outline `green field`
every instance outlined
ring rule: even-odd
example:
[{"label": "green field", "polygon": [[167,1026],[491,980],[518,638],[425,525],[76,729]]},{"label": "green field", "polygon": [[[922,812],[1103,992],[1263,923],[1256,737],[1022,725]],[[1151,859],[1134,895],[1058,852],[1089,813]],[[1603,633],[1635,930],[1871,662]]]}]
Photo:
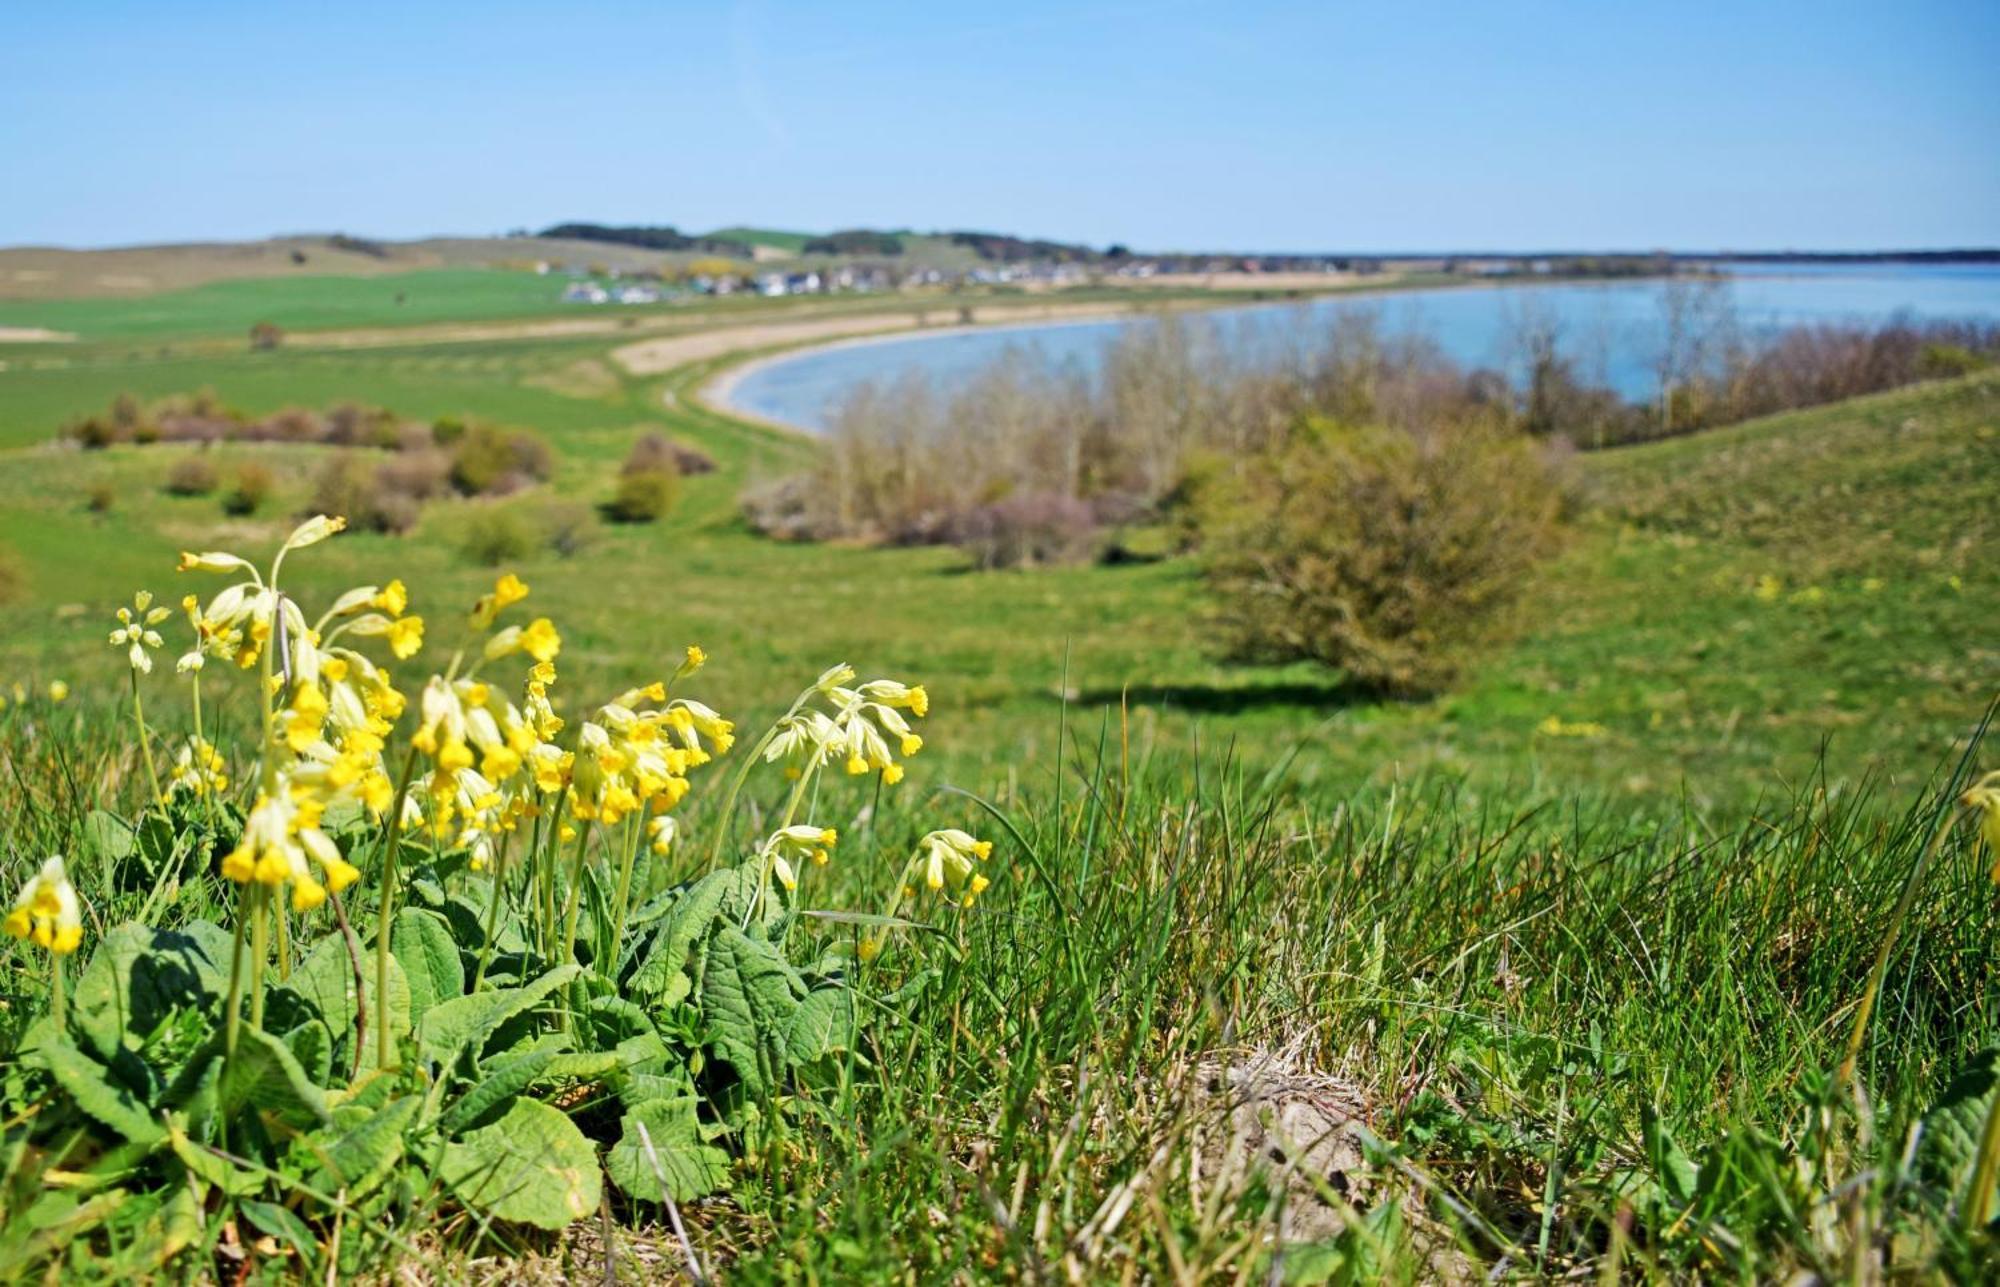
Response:
[{"label": "green field", "polygon": [[334,276],[222,281],[135,299],[0,300],[0,326],[40,327],[95,341],[141,341],[244,336],[254,323],[270,321],[289,331],[477,321],[528,316],[556,311],[567,278],[498,269],[436,269],[376,276]]},{"label": "green field", "polygon": [[[1981,1274],[1993,1240],[1954,1224],[1967,1158],[1908,1135],[1961,1066],[1996,1039],[1996,902],[1967,827],[1929,838],[1990,751],[1973,747],[2000,682],[2000,376],[1987,373],[1647,446],[1578,456],[1574,530],[1493,645],[1439,698],[1404,704],[1355,695],[1324,670],[1230,664],[1215,653],[1193,559],[981,575],[953,551],[780,544],[751,533],[736,512],[743,486],[797,467],[812,444],[701,410],[691,397],[715,363],[642,381],[616,371],[601,336],[203,356],[88,345],[58,366],[20,359],[0,372],[0,531],[12,592],[0,608],[0,692],[65,680],[73,696],[0,712],[17,790],[0,816],[11,883],[64,851],[91,913],[80,964],[119,921],[232,923],[234,890],[195,862],[170,884],[127,881],[90,811],[137,817],[146,793],[111,612],[142,586],[171,602],[197,583],[172,569],[179,549],[271,550],[296,521],[327,449],[233,444],[214,456],[269,464],[281,485],[265,513],[240,520],[161,488],[182,447],[58,448],[57,427],[128,390],[145,398],[208,387],[249,412],[360,399],[415,418],[468,413],[539,430],[559,453],[553,481],[502,506],[604,501],[633,440],[657,429],[715,458],[664,523],[594,526],[582,552],[510,562],[561,630],[564,715],[673,669],[689,642],[711,655],[693,690],[752,737],[834,661],[929,687],[923,749],[893,792],[828,777],[813,814],[843,833],[834,862],[803,884],[809,908],[878,912],[916,835],[949,824],[997,841],[994,889],[856,975],[870,1018],[843,1056],[770,1093],[754,1130],[731,1117],[727,1195],[678,1209],[702,1262],[740,1281],[1466,1277],[1481,1272],[1736,1277]],[[446,1277],[497,1254],[530,1276],[600,1271],[598,1212],[562,1235],[473,1217],[421,1150],[451,1128],[412,1125],[405,1178],[341,1213],[342,1247],[330,1246],[331,1206],[282,1178],[216,1180],[173,1154],[111,1164],[97,1125],[32,1072],[7,1073],[0,1250],[20,1264],[154,1271],[170,1214],[160,1179],[193,1167],[201,1204],[191,1244],[216,1253],[222,1214],[250,1201],[245,1220],[281,1226],[260,1274],[363,1272],[403,1259]],[[227,283],[153,301],[0,306],[0,320],[122,342],[235,334],[262,317],[303,328],[521,316],[552,279],[469,271],[356,281]],[[287,562],[287,586],[305,601],[400,576],[433,644],[397,673],[408,691],[445,660],[458,616],[495,578],[459,549],[476,502],[445,502],[406,538],[349,533]],[[634,904],[697,872],[711,834],[743,837],[786,798],[774,775],[726,819],[705,776],[684,818],[698,845],[640,865]],[[609,1196],[609,1242],[662,1267],[685,1255],[660,1204]],[[618,1138],[619,1073],[540,1081],[600,1147]],[[0,1051],[45,1007],[47,957],[6,940]],[[1864,1104],[1833,1077],[1875,950],[1900,925],[1860,1067]],[[144,692],[162,739],[184,725],[170,643]],[[346,904],[370,946],[381,837],[352,851],[365,874]],[[216,677],[208,716],[242,731],[257,721],[252,688]],[[423,878],[481,907],[494,886],[441,855]],[[853,938],[846,923],[794,925],[799,962]],[[1905,918],[1889,910],[1924,854],[1930,874]],[[297,948],[338,938],[319,911],[297,919]],[[98,1191],[138,1194],[121,1213],[84,1205]],[[583,941],[611,934],[593,902]],[[170,1104],[164,1080],[125,1092]],[[135,1058],[170,1064],[163,1036]]]}]

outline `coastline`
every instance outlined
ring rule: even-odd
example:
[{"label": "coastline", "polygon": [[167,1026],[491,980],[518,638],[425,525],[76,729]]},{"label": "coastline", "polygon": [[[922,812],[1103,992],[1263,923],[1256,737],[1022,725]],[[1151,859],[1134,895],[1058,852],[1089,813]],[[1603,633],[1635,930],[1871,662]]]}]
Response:
[{"label": "coastline", "polygon": [[[810,439],[821,437],[819,431],[797,423],[775,419],[733,402],[731,397],[743,381],[766,367],[810,354],[862,346],[960,334],[1027,329],[1042,330],[1089,324],[1123,316],[1139,316],[1167,312],[1218,313],[1288,302],[1309,304],[1333,298],[1361,300],[1503,287],[1520,283],[1468,279],[1463,282],[1430,282],[1339,288],[1303,293],[1295,301],[1179,298],[1150,302],[1143,299],[1069,305],[1044,304],[1040,309],[985,305],[993,319],[979,321],[980,307],[974,307],[972,323],[918,324],[890,329],[875,326],[821,339],[807,339],[773,348],[751,345],[720,357],[725,364],[686,392],[687,399],[705,411]],[[1606,286],[1624,284],[1633,279],[1603,279],[1569,284]]]}]

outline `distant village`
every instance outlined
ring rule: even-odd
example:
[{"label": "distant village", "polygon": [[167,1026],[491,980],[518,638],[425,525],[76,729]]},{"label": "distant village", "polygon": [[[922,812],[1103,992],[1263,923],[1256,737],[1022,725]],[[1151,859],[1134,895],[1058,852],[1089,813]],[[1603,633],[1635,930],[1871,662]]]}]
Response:
[{"label": "distant village", "polygon": [[1316,275],[1332,280],[1379,274],[1430,274],[1487,278],[1522,275],[1591,277],[1654,274],[1672,270],[1650,259],[1386,258],[1271,256],[1127,256],[1090,264],[1055,261],[985,265],[956,270],[889,263],[854,263],[817,268],[706,268],[699,264],[682,272],[570,266],[549,261],[536,262],[535,272],[571,278],[561,296],[565,302],[588,305],[645,305],[696,296],[753,295],[767,297],[861,294],[980,287],[1044,291],[1098,284],[1199,284],[1202,279],[1224,278],[1253,290],[1259,277],[1270,277],[1273,287],[1297,288]]}]

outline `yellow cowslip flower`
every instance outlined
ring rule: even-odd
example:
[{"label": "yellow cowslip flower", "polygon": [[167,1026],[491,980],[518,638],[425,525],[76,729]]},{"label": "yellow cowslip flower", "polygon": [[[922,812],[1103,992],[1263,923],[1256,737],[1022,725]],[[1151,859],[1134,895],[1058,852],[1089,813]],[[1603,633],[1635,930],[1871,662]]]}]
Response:
[{"label": "yellow cowslip flower", "polygon": [[302,679],[295,684],[292,699],[278,714],[281,737],[294,753],[302,754],[321,739],[322,729],[330,708],[327,696],[313,679]]},{"label": "yellow cowslip flower", "polygon": [[[258,796],[247,818],[237,848],[223,859],[220,874],[238,884],[256,882],[274,891],[291,882],[293,910],[308,911],[324,902],[329,890],[337,893],[358,879],[359,871],[342,858],[335,843],[318,827],[323,805],[311,792],[281,780],[276,792]],[[308,857],[321,868],[327,878],[324,887],[314,875]]]},{"label": "yellow cowslip flower", "polygon": [[927,690],[921,685],[908,686],[892,680],[874,680],[861,685],[859,691],[863,698],[890,708],[906,708],[920,718],[927,715],[929,706]]},{"label": "yellow cowslip flower", "polygon": [[1961,804],[1981,811],[1980,834],[1989,854],[1994,860],[1991,877],[1995,884],[2000,884],[2000,769],[1984,776],[1961,796]]},{"label": "yellow cowslip flower", "polygon": [[536,618],[523,632],[521,638],[521,649],[538,662],[552,662],[560,652],[563,641],[549,618]]},{"label": "yellow cowslip flower", "polygon": [[422,616],[403,616],[394,621],[386,633],[392,654],[399,660],[405,660],[413,656],[422,648],[424,624]]},{"label": "yellow cowslip flower", "polygon": [[703,649],[697,645],[691,644],[686,647],[684,660],[677,671],[677,678],[692,675],[706,665],[707,655]]},{"label": "yellow cowslip flower", "polygon": [[129,665],[138,673],[150,673],[153,664],[148,650],[161,648],[165,641],[154,627],[167,619],[172,613],[163,606],[153,606],[151,592],[141,591],[135,595],[132,606],[119,608],[116,615],[120,624],[109,636],[109,646],[126,648]]},{"label": "yellow cowslip flower", "polygon": [[280,548],[280,555],[321,542],[345,529],[348,521],[341,516],[314,515],[296,528]]},{"label": "yellow cowslip flower", "polygon": [[47,694],[50,701],[59,704],[67,700],[70,693],[69,685],[61,679],[50,681],[47,687]]},{"label": "yellow cowslip flower", "polygon": [[920,843],[914,865],[922,876],[926,887],[935,892],[947,892],[946,897],[961,907],[969,908],[991,882],[976,867],[990,858],[993,843],[976,839],[966,832],[954,828],[930,832]]},{"label": "yellow cowslip flower", "polygon": [[809,859],[816,865],[824,865],[829,859],[829,851],[839,841],[836,830],[807,824],[786,827],[773,834],[761,849],[779,883],[789,890],[796,889],[797,879],[790,859]]},{"label": "yellow cowslip flower", "polygon": [[201,738],[191,738],[179,749],[167,786],[168,794],[183,791],[198,797],[225,792],[229,785],[225,760],[214,746]]},{"label": "yellow cowslip flower", "polygon": [[678,837],[679,826],[677,821],[673,816],[662,815],[651,818],[647,824],[647,828],[651,851],[658,856],[667,854]]},{"label": "yellow cowslip flower", "polygon": [[919,750],[923,743],[900,712],[905,708],[920,718],[929,707],[928,694],[922,686],[906,685],[894,680],[873,680],[851,689],[843,682],[827,683],[823,676],[821,688],[834,708],[833,721],[837,730],[826,752],[841,757],[848,774],[879,772],[886,785],[900,781],[905,771],[891,750],[888,738],[895,738],[902,757],[907,758]]},{"label": "yellow cowslip flower", "polygon": [[51,855],[35,876],[24,885],[5,921],[6,932],[17,939],[29,940],[58,955],[72,954],[80,945],[83,931],[79,900],[66,874],[63,858]]},{"label": "yellow cowslip flower", "polygon": [[504,573],[497,581],[493,591],[481,597],[475,604],[470,614],[470,623],[474,629],[483,630],[491,626],[502,610],[528,597],[529,587],[512,572]]},{"label": "yellow cowslip flower", "polygon": [[408,600],[407,591],[401,579],[393,579],[370,598],[370,605],[394,618],[401,617],[407,610]]}]

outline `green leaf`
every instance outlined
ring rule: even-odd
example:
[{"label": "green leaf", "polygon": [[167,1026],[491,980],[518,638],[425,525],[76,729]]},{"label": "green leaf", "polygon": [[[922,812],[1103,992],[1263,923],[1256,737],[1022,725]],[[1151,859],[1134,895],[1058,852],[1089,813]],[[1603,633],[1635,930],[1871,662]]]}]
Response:
[{"label": "green leaf", "polygon": [[476,1059],[486,1041],[506,1020],[537,1005],[558,988],[577,978],[583,970],[573,963],[550,970],[534,982],[518,988],[497,989],[459,997],[432,1007],[425,1015],[419,1034],[420,1057],[427,1063],[434,1062],[450,1067],[469,1048]]},{"label": "green leaf", "polygon": [[696,1109],[697,1100],[691,1095],[651,1100],[624,1114],[621,1137],[605,1159],[612,1182],[634,1199],[659,1201],[668,1193],[677,1201],[687,1201],[715,1191],[727,1183],[730,1159],[726,1152],[702,1140]]},{"label": "green leaf", "polygon": [[270,1034],[246,1025],[239,1033],[237,1049],[224,1066],[218,1093],[221,1113],[231,1119],[245,1107],[253,1107],[296,1126],[306,1126],[329,1120],[323,1092],[311,1082],[288,1046]]},{"label": "green leaf", "polygon": [[473,1123],[508,1100],[524,1091],[535,1081],[547,1075],[547,1070],[559,1053],[553,1049],[538,1049],[521,1054],[495,1059],[483,1072],[482,1078],[454,1102],[441,1119],[441,1125],[446,1132],[453,1133]]},{"label": "green leaf", "polygon": [[112,1077],[109,1069],[58,1036],[44,1043],[39,1056],[59,1087],[66,1092],[81,1111],[133,1143],[150,1147],[166,1139],[166,1130],[139,1097]]},{"label": "green leaf", "polygon": [[146,1036],[177,1008],[217,1013],[227,986],[232,936],[213,924],[196,920],[179,932],[160,931],[137,923],[125,923],[108,932],[77,981],[72,1004],[73,1024],[101,1058],[114,1059],[121,1049],[139,1051]]},{"label": "green leaf", "polygon": [[787,1053],[793,1026],[806,993],[804,982],[770,941],[751,937],[726,924],[714,934],[703,979],[700,1005],[715,1055],[734,1068],[748,1090],[760,1094],[775,1089],[776,1079],[789,1061]]},{"label": "green leaf", "polygon": [[[343,935],[336,933],[320,940],[293,973],[289,985],[313,1007],[325,1028],[331,1050],[349,1052],[347,1060],[336,1061],[344,1071],[350,1064],[356,1036],[356,982],[353,959]],[[381,1015],[376,994],[376,963],[372,952],[362,953],[362,979],[365,984],[367,1039],[362,1042],[360,1066],[363,1071],[377,1066],[379,1051],[376,1036]],[[411,1031],[411,987],[397,958],[392,954],[388,963],[388,1007],[392,1034],[398,1038]]]},{"label": "green leaf", "polygon": [[435,913],[406,907],[395,918],[392,934],[392,950],[402,967],[410,988],[413,1022],[420,1022],[424,1013],[433,1005],[461,996],[464,991],[465,977],[457,942],[444,918]]},{"label": "green leaf", "polygon": [[107,865],[115,864],[130,857],[137,850],[137,837],[131,825],[116,815],[103,810],[94,810],[85,818],[82,829],[86,849]]},{"label": "green leaf", "polygon": [[345,1190],[351,1200],[364,1197],[384,1181],[404,1155],[406,1130],[423,1104],[420,1096],[411,1095],[396,1099],[371,1114],[323,1148],[316,1149],[326,1174],[321,1183],[323,1191]]},{"label": "green leaf", "polygon": [[696,944],[706,936],[724,912],[742,907],[759,874],[742,869],[732,868],[711,872],[686,889],[666,916],[662,928],[656,933],[644,959],[626,981],[625,990],[628,995],[647,998],[667,1007],[676,1004],[691,994],[694,983],[688,965]]},{"label": "green leaf", "polygon": [[1966,1203],[1973,1196],[1966,1192],[1974,1169],[1986,1118],[2000,1090],[2000,1048],[1986,1048],[1971,1056],[1943,1092],[1936,1104],[1925,1113],[1915,1161],[1917,1170],[1928,1183]]},{"label": "green leaf", "polygon": [[844,986],[834,985],[812,989],[799,1006],[786,1032],[785,1051],[787,1060],[794,1065],[811,1063],[833,1052],[847,1049],[855,1028],[855,1014],[852,992]]},{"label": "green leaf", "polygon": [[519,1098],[501,1119],[445,1146],[438,1173],[466,1205],[504,1220],[555,1230],[595,1212],[602,1198],[602,1174],[594,1148],[565,1113],[531,1099]]},{"label": "green leaf", "polygon": [[309,1267],[317,1257],[318,1245],[310,1229],[298,1215],[285,1207],[263,1201],[247,1200],[239,1203],[239,1208],[250,1222],[263,1233],[287,1242]]},{"label": "green leaf", "polygon": [[1672,1137],[1656,1110],[1649,1107],[1644,1111],[1642,1119],[1642,1141],[1654,1176],[1671,1202],[1678,1206],[1684,1206],[1693,1201],[1698,1188],[1699,1168]]}]

